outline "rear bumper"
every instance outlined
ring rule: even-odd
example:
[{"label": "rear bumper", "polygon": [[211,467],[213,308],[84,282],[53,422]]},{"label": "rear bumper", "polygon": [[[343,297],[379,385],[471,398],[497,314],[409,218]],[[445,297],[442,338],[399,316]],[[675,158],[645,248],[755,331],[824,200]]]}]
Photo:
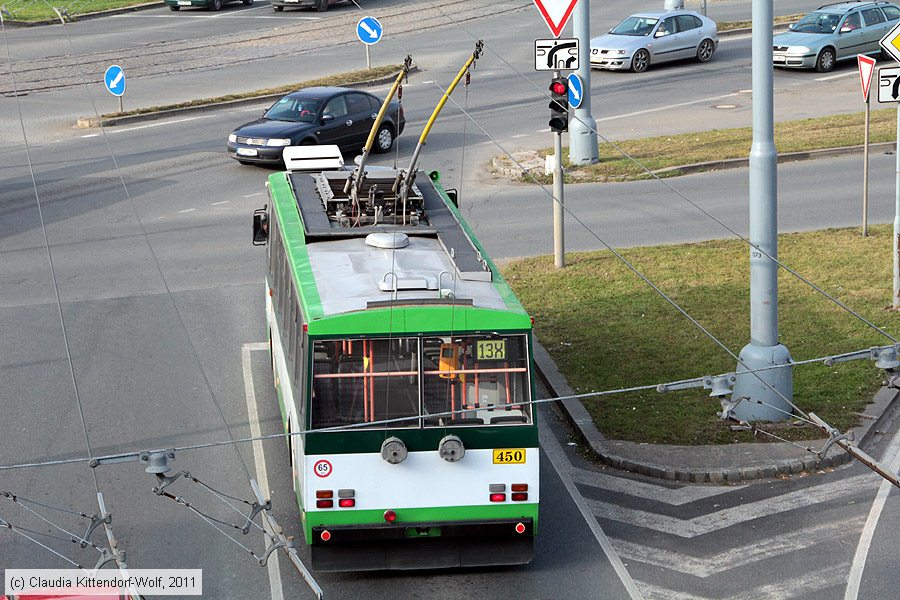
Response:
[{"label": "rear bumper", "polygon": [[[316,571],[345,571],[398,570],[513,565],[530,563],[533,555],[534,525],[531,518],[471,522],[411,523],[357,526],[313,527],[312,566]],[[326,542],[322,542],[322,533],[327,530],[331,538]],[[520,534],[515,529],[520,523],[524,528]]]}]

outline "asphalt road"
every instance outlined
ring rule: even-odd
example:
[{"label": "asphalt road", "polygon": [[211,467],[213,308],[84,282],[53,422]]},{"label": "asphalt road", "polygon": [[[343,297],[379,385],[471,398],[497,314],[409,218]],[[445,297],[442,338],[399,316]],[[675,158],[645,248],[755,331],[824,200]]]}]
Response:
[{"label": "asphalt road", "polygon": [[[0,153],[0,324],[0,404],[7,416],[0,433],[2,463],[84,456],[85,442],[69,369],[40,220],[45,224],[88,437],[95,455],[227,438],[219,408],[237,437],[249,433],[244,350],[264,340],[260,251],[249,246],[249,213],[264,202],[264,169],[241,167],[224,156],[224,137],[233,125],[249,119],[262,107],[250,107],[98,132],[71,130],[74,117],[112,109],[113,100],[78,86],[0,100],[0,137],[6,141]],[[321,578],[330,597],[517,597],[625,598],[626,590],[578,510],[578,495],[569,492],[559,471],[544,460],[542,531],[534,564],[523,568],[455,573],[347,575]],[[303,585],[282,561],[280,579],[253,564],[246,552],[188,510],[149,491],[155,480],[135,464],[100,467],[94,472],[115,519],[113,528],[132,566],[196,566],[205,569],[208,598],[258,597],[280,580],[286,596],[309,597]],[[635,77],[599,73],[593,88],[603,133],[688,128],[715,115],[748,120],[748,100],[739,94],[749,85],[748,40],[725,41],[711,65],[679,64]],[[460,181],[462,209],[494,257],[550,252],[549,197],[538,188],[492,181],[482,165],[499,149],[470,123],[464,137],[459,112],[449,106],[422,163],[427,169],[439,164],[449,182]],[[594,235],[573,226],[576,216],[612,245],[650,244],[725,237],[722,229],[657,181],[567,188],[570,250],[601,247]],[[785,231],[858,223],[859,156],[782,166],[779,170],[780,226]],[[522,75],[512,74],[489,52],[476,70],[468,100],[473,115],[503,147],[527,146],[544,137],[543,78],[530,73],[527,57],[517,57]],[[271,58],[188,70],[174,76],[137,76],[128,89],[139,99],[180,97],[246,80],[250,71],[278,80],[298,80],[297,69],[346,70],[346,57],[360,48],[339,44],[322,55],[302,52],[279,61]],[[404,98],[412,132],[417,132],[440,92],[431,81],[448,81],[471,46],[472,36],[457,25],[405,36],[403,42],[429,68],[413,78]],[[2,473],[0,488],[55,506],[93,513],[96,505],[92,471],[83,465]],[[127,27],[134,27],[153,44],[186,38],[167,23],[170,16],[189,23],[185,30],[244,11],[235,5],[222,13],[121,17],[122,31],[91,21],[67,27],[79,55],[97,39],[109,44],[99,52],[127,45]],[[741,233],[746,229],[746,169],[671,179],[667,183]],[[227,494],[250,497],[241,461],[231,448],[180,453],[174,464]],[[803,93],[813,96],[795,110],[814,111],[820,105],[851,111],[855,70],[845,69],[822,81],[813,74],[778,74],[783,99]],[[501,56],[516,56],[522,41],[547,34],[538,24],[499,16],[467,22],[465,30],[494,41]],[[21,57],[38,62],[72,52],[58,27],[10,32],[14,73]],[[278,519],[290,532],[295,516],[283,444],[265,444],[267,471]],[[3,567],[66,566],[62,559],[7,531],[0,549]],[[871,222],[890,220],[893,197],[893,156],[873,156]],[[268,380],[265,352],[252,349],[250,367],[263,432],[277,429],[276,405]],[[223,521],[240,517],[198,485],[179,480],[171,489]],[[53,540],[52,547],[86,565],[97,559],[97,551]],[[0,502],[0,516],[18,524],[35,520],[19,507]],[[69,530],[84,529],[84,519],[42,511]],[[243,461],[257,477],[253,448],[241,447]],[[259,552],[263,538],[253,534],[237,540]],[[886,578],[876,590],[890,589],[889,565],[872,564]],[[877,557],[890,548],[890,531],[879,542]],[[36,185],[25,159],[27,137]],[[623,537],[640,538],[641,530],[633,525]],[[410,141],[402,140],[401,157],[408,157]],[[521,103],[541,110],[510,111]],[[732,109],[715,109],[719,102],[738,105]],[[666,582],[650,575],[656,590]],[[528,14],[521,5],[511,15]]]}]

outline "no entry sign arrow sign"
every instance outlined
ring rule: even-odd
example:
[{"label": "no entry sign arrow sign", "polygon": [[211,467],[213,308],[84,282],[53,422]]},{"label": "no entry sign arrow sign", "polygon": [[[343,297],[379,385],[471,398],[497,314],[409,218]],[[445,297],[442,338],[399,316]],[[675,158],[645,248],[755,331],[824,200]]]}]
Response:
[{"label": "no entry sign arrow sign", "polygon": [[571,15],[578,0],[533,0],[536,6],[554,36],[559,37],[562,31]]}]

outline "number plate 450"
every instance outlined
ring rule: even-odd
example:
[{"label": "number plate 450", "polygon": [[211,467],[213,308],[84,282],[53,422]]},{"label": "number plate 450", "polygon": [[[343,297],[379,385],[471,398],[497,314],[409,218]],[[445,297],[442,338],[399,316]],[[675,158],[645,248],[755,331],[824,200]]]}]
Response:
[{"label": "number plate 450", "polygon": [[525,464],[526,460],[526,453],[525,449],[493,449],[493,464]]}]

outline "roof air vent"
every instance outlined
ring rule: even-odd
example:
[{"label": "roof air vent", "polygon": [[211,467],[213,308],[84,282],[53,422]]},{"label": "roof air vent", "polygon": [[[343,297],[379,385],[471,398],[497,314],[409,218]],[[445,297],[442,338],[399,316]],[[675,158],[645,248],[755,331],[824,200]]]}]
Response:
[{"label": "roof air vent", "polygon": [[409,239],[407,235],[401,232],[382,232],[380,233],[373,233],[368,235],[365,240],[366,245],[372,246],[376,248],[387,249],[399,249],[409,246]]}]

